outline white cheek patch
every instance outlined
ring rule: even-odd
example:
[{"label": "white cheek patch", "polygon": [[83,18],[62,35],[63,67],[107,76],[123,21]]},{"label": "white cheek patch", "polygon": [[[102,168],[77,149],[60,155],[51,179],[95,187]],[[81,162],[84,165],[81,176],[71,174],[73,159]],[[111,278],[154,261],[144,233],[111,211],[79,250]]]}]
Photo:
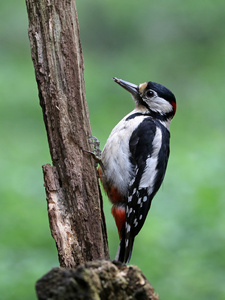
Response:
[{"label": "white cheek patch", "polygon": [[171,112],[173,110],[173,106],[167,101],[164,99],[160,97],[157,96],[152,99],[146,101],[150,108],[152,110],[161,113],[159,112],[167,113]]}]

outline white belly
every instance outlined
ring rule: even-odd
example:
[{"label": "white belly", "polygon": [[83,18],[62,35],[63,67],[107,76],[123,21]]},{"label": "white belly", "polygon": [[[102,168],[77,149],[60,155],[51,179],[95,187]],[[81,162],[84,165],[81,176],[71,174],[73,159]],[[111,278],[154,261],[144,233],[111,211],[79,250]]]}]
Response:
[{"label": "white belly", "polygon": [[107,183],[116,187],[121,194],[125,196],[127,192],[129,183],[133,173],[132,166],[129,159],[130,155],[129,145],[129,141],[132,133],[143,120],[147,116],[139,116],[132,119],[126,121],[127,117],[136,112],[135,110],[129,114],[122,119],[114,128],[111,133],[106,143],[102,153],[102,162],[104,167],[103,174],[103,180]]}]

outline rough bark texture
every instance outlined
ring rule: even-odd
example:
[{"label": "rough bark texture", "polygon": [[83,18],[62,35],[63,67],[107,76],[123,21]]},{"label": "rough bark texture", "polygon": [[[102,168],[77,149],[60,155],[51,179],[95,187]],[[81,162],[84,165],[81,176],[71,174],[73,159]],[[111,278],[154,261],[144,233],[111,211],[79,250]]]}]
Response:
[{"label": "rough bark texture", "polygon": [[43,166],[44,177],[48,206],[49,221],[52,235],[56,242],[61,267],[74,267],[81,263],[100,258],[108,258],[108,249],[105,222],[102,207],[102,199],[100,194],[96,172],[93,159],[85,150],[89,150],[88,138],[91,134],[88,109],[86,104],[83,71],[84,67],[79,35],[79,29],[75,4],[73,0],[26,0],[29,22],[29,35],[32,55],[39,92],[40,104],[42,108],[53,166],[49,165]]},{"label": "rough bark texture", "polygon": [[75,270],[68,270],[60,268],[55,268],[53,269],[39,280],[36,284],[36,289],[39,300],[57,300],[61,299],[66,300],[101,300],[112,299],[119,300],[131,299],[136,300],[158,300],[158,295],[155,294],[153,289],[138,267],[134,266],[127,266],[117,263],[119,262],[101,261],[94,261],[85,264],[79,267]]}]

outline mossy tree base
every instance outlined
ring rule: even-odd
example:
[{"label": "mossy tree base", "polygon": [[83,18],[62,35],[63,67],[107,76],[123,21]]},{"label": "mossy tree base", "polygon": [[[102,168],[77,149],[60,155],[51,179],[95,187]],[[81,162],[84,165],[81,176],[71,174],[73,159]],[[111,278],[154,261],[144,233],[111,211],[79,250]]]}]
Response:
[{"label": "mossy tree base", "polygon": [[77,300],[100,300],[111,299],[122,300],[126,299],[139,300],[158,300],[158,296],[155,294],[153,289],[139,268],[135,266],[129,266],[113,261],[98,260],[86,263],[80,266],[76,269],[71,269],[55,268],[53,269],[39,280],[36,285],[36,289],[39,300],[60,300],[58,299],[68,300],[72,299]]}]

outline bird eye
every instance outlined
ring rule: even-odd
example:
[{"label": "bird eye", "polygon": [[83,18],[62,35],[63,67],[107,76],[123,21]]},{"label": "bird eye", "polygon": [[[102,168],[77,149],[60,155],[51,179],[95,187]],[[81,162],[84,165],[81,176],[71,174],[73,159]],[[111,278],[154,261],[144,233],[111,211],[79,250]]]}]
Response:
[{"label": "bird eye", "polygon": [[146,95],[149,99],[150,98],[154,96],[154,92],[152,90],[148,90],[146,93]]}]

